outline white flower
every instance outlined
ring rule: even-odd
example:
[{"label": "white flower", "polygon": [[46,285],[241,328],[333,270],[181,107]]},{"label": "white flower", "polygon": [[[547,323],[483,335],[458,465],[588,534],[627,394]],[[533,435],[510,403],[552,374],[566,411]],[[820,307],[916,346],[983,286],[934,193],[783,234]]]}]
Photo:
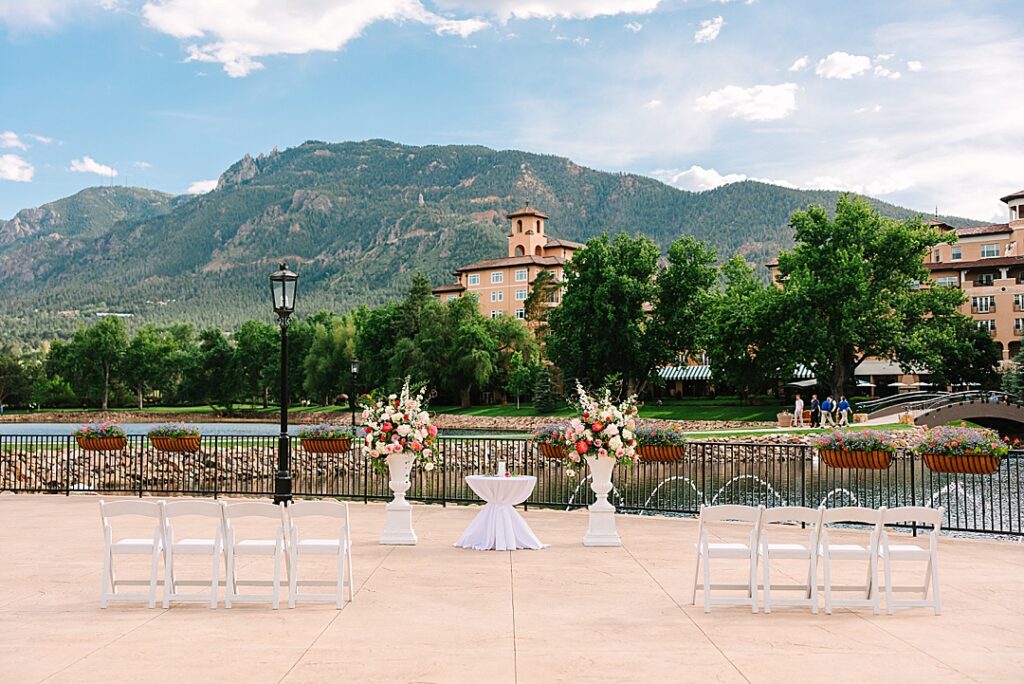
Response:
[{"label": "white flower", "polygon": [[604,431],[605,435],[612,436],[619,434],[619,429],[617,425],[613,423],[613,424],[608,425]]},{"label": "white flower", "polygon": [[626,441],[630,441],[630,440],[634,439],[634,434],[630,430],[626,429],[621,432],[622,439]]},{"label": "white flower", "polygon": [[582,421],[578,418],[574,418],[570,421],[570,425],[577,433],[583,431],[583,425]]},{"label": "white flower", "polygon": [[616,452],[622,448],[622,440],[618,436],[614,436],[609,440],[608,445],[612,450]]},{"label": "white flower", "polygon": [[428,462],[424,463],[422,467],[426,471],[431,471],[435,468],[433,463],[428,461]]},{"label": "white flower", "polygon": [[405,424],[400,424],[397,429],[398,434],[402,437],[407,437],[412,431],[411,425]]},{"label": "white flower", "polygon": [[429,424],[430,419],[429,412],[423,411],[419,413],[417,418],[420,423],[425,424]]},{"label": "white flower", "polygon": [[431,458],[432,454],[432,450],[428,448],[427,448],[422,451],[423,457],[427,459]]}]

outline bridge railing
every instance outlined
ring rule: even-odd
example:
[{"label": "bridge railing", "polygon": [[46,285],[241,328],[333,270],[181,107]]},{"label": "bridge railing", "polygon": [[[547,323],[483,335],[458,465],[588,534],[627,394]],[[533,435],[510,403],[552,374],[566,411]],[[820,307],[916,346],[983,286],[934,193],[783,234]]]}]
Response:
[{"label": "bridge railing", "polygon": [[[915,505],[945,507],[946,530],[1024,536],[1024,451],[1012,451],[993,476],[934,473],[909,452],[899,452],[889,468],[882,470],[834,469],[820,461],[814,448],[796,444],[690,442],[676,462],[641,462],[632,468],[616,468],[612,500],[623,513],[694,515],[702,504],[835,506],[856,505],[873,507]],[[271,496],[276,459],[276,436],[204,436],[199,453],[169,454],[154,451],[144,436],[130,436],[124,451],[81,451],[71,436],[0,435],[0,491],[54,493],[220,496],[224,495]],[[430,471],[414,468],[409,498],[442,505],[480,502],[465,482],[465,475],[493,472],[499,459],[514,473],[537,476],[537,484],[526,505],[570,509],[588,505],[594,501],[585,467],[572,474],[562,461],[542,458],[533,444],[522,438],[463,437],[438,440],[438,465]],[[331,497],[364,501],[389,499],[386,478],[374,473],[359,447],[340,455],[309,454],[294,440],[292,444],[292,474],[296,497]]]}]

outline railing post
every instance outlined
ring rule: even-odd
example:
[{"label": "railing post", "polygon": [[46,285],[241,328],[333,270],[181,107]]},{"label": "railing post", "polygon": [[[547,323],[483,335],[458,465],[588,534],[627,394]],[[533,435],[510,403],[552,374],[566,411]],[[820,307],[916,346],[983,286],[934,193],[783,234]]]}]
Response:
[{"label": "railing post", "polygon": [[[909,455],[910,476],[911,490],[911,506],[917,506],[915,468],[914,452],[910,450]],[[917,524],[915,520],[912,524],[912,536],[917,537]]]},{"label": "railing post", "polygon": [[71,484],[71,465],[72,443],[74,440],[74,436],[69,436],[65,438],[66,456],[65,487],[65,492],[66,496],[70,496]]}]

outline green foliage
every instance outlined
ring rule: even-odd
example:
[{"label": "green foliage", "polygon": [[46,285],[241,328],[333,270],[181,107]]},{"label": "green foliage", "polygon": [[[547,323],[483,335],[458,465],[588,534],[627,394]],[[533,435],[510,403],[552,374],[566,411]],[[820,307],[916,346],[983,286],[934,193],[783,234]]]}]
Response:
[{"label": "green foliage", "polygon": [[1002,375],[1002,390],[1008,394],[1018,397],[1024,397],[1024,351],[1012,359],[1011,362]]},{"label": "green foliage", "polygon": [[612,374],[622,373],[628,395],[642,391],[644,382],[665,354],[657,339],[657,328],[651,324],[646,307],[655,297],[654,277],[658,272],[659,249],[654,242],[643,236],[631,237],[624,232],[610,239],[606,234],[590,240],[566,266],[566,288],[561,305],[550,313],[548,320],[550,328],[546,339],[548,355],[562,370],[567,377],[577,378],[588,387],[604,386]]},{"label": "green foliage", "polygon": [[546,366],[541,366],[536,374],[536,378],[533,391],[533,401],[535,410],[539,414],[549,414],[555,412],[559,407],[559,398],[554,390],[552,377],[550,369]]},{"label": "green foliage", "polygon": [[271,324],[255,320],[245,322],[234,335],[235,346],[234,355],[240,377],[242,395],[254,404],[261,401],[264,407],[268,406],[271,389],[277,389],[280,370],[280,333],[278,327]]},{"label": "green foliage", "polygon": [[529,365],[523,361],[522,352],[516,351],[511,354],[509,367],[503,390],[516,397],[516,407],[520,409],[520,399],[522,395],[526,394],[534,387],[539,370],[539,366]]},{"label": "green foliage", "polygon": [[705,322],[711,302],[710,292],[717,279],[716,253],[704,243],[685,235],[672,242],[668,250],[668,268],[661,272],[657,279],[656,297],[654,306],[659,340],[667,357],[677,354],[687,355],[700,351],[705,345]]},{"label": "green foliage", "polygon": [[308,396],[313,397],[325,405],[332,403],[339,394],[352,391],[351,364],[354,354],[356,339],[356,330],[353,316],[338,317],[333,315],[326,323],[318,323],[314,325],[312,342],[303,362],[305,377],[303,387]]}]

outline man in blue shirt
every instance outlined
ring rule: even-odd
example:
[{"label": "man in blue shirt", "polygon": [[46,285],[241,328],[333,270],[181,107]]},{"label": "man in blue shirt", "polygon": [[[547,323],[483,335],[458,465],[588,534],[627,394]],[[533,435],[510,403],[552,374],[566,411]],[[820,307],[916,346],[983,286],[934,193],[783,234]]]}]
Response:
[{"label": "man in blue shirt", "polygon": [[834,403],[831,396],[828,396],[821,405],[821,427],[825,427],[828,425],[836,426],[832,414],[834,407]]},{"label": "man in blue shirt", "polygon": [[839,425],[844,426],[848,426],[848,415],[852,407],[844,395],[842,395],[838,404]]}]

